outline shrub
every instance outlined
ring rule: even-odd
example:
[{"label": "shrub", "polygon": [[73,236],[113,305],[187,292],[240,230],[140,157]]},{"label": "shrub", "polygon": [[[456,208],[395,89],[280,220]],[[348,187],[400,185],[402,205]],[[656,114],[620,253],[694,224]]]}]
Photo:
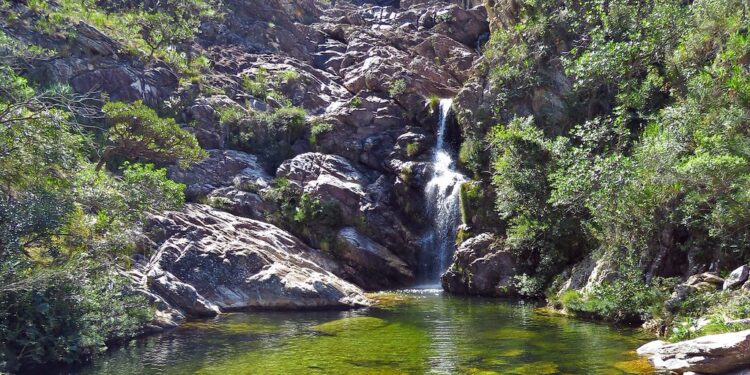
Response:
[{"label": "shrub", "polygon": [[[46,269],[34,267],[26,271],[10,262],[3,263],[3,285],[0,289],[0,341],[0,369],[14,371],[22,367],[49,363],[73,363],[82,361],[104,351],[111,340],[130,337],[140,332],[152,317],[146,298],[128,291],[128,282],[105,267],[95,266],[89,261],[79,260],[57,269]],[[28,275],[20,275],[29,271]]]},{"label": "shrub", "polygon": [[318,143],[319,137],[333,130],[333,125],[327,123],[321,122],[317,119],[312,122],[310,129],[309,141],[312,145],[316,145]]},{"label": "shrub", "polygon": [[356,97],[353,97],[349,104],[350,107],[355,108],[361,108],[363,103],[362,102],[362,98],[358,96],[354,96]]},{"label": "shrub", "polygon": [[299,72],[293,69],[283,70],[279,75],[279,78],[282,83],[287,83],[292,82],[298,80],[301,76]]},{"label": "shrub", "polygon": [[243,89],[253,96],[262,100],[264,100],[267,98],[270,87],[268,81],[268,76],[266,68],[259,68],[256,73],[254,78],[252,78],[248,75],[244,75],[242,78],[242,85]]},{"label": "shrub", "polygon": [[645,283],[639,270],[626,262],[620,269],[620,277],[613,281],[595,285],[589,292],[567,291],[562,294],[559,301],[567,311],[577,315],[596,318],[614,322],[640,323],[653,318],[664,316],[664,303],[669,297],[677,281],[673,279],[654,278],[651,283]]},{"label": "shrub", "polygon": [[419,144],[415,142],[411,142],[413,143],[408,143],[406,146],[406,153],[409,158],[411,158],[419,154],[421,150]]},{"label": "shrub", "polygon": [[430,113],[433,114],[439,109],[441,98],[436,95],[430,95],[427,100],[427,106],[429,110]]},{"label": "shrub", "polygon": [[159,117],[156,112],[139,101],[133,103],[111,102],[106,103],[102,109],[110,126],[106,134],[108,142],[97,166],[97,170],[115,157],[120,157],[131,160],[149,161],[159,163],[170,163],[179,161],[184,167],[205,158],[206,154],[200,147],[194,135],[180,128],[174,119]]},{"label": "shrub", "polygon": [[406,87],[406,81],[403,79],[399,79],[394,81],[389,85],[389,87],[388,92],[391,97],[394,98],[404,93],[405,93]]},{"label": "shrub", "polygon": [[485,153],[482,141],[471,138],[467,138],[462,142],[459,152],[458,159],[462,166],[463,166],[470,171],[476,176],[478,176],[485,161],[483,154]]}]

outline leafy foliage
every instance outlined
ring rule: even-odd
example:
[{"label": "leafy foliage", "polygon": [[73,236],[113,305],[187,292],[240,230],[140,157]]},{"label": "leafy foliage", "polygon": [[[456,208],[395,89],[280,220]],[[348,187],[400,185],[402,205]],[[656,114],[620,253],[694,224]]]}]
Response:
[{"label": "leafy foliage", "polygon": [[111,127],[106,131],[109,143],[100,160],[99,167],[116,157],[162,163],[172,163],[178,161],[185,166],[198,161],[205,157],[205,153],[200,147],[194,135],[180,128],[178,124],[172,119],[159,117],[155,111],[138,101],[134,103],[109,102],[102,108]]},{"label": "leafy foliage", "polygon": [[70,88],[56,85],[45,89],[35,87],[17,73],[15,62],[41,52],[36,48],[24,47],[21,43],[0,37],[0,60],[9,62],[0,71],[0,371],[8,371],[48,362],[78,362],[103,351],[109,341],[138,334],[153,316],[145,298],[134,293],[128,280],[120,274],[141,235],[141,227],[148,214],[162,210],[179,208],[184,201],[183,186],[167,179],[165,170],[149,165],[123,163],[116,174],[97,169],[90,159],[96,149],[113,150],[110,155],[137,160],[152,156],[160,161],[173,161],[175,156],[192,158],[203,153],[193,139],[172,121],[161,119],[151,110],[140,104],[111,103],[104,108],[113,123],[106,140],[102,139],[99,113],[92,98],[73,94]]},{"label": "leafy foliage", "polygon": [[[481,124],[466,124],[460,162],[473,172],[489,167],[495,189],[497,218],[507,225],[508,244],[530,261],[525,271],[536,276],[550,275],[593,250],[624,251],[635,259],[623,277],[585,295],[568,297],[572,309],[615,320],[651,317],[659,299],[643,288],[662,277],[682,276],[683,263],[726,270],[750,260],[748,183],[750,139],[748,135],[750,88],[748,18],[742,1],[705,0],[693,2],[662,0],[648,2],[616,1],[518,1],[507,12],[504,26],[493,32],[482,66],[492,84],[494,118],[502,123],[489,130]],[[489,144],[493,160],[483,162],[474,149],[479,141]]]}]

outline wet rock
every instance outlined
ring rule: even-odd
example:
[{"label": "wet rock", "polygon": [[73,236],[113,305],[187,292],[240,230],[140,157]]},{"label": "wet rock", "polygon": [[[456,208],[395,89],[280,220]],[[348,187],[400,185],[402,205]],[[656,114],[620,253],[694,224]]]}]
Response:
[{"label": "wet rock", "polygon": [[386,248],[372,239],[364,235],[351,226],[340,230],[336,239],[336,250],[337,258],[344,262],[344,266],[352,269],[347,273],[348,279],[367,290],[379,290],[396,286],[405,286],[414,281],[414,274],[406,263]]},{"label": "wet rock", "polygon": [[741,285],[748,280],[748,276],[750,269],[747,265],[744,265],[731,272],[729,276],[725,280],[723,284],[723,290],[731,289]]},{"label": "wet rock", "polygon": [[238,217],[201,205],[189,204],[181,212],[171,212],[152,219],[146,231],[160,233],[155,238],[158,247],[148,265],[147,278],[153,292],[162,296],[177,308],[192,316],[204,316],[219,312],[251,308],[290,309],[345,308],[365,306],[369,304],[359,288],[335,276],[333,271],[339,271],[337,263],[321,252],[308,247],[288,233],[272,225]]},{"label": "wet rock", "polygon": [[677,373],[684,373],[691,372],[707,374],[722,374],[745,367],[750,363],[750,329],[739,332],[705,336],[695,339],[672,344],[656,343],[650,343],[638,349],[639,354],[648,355],[651,362],[658,370],[669,371]]},{"label": "wet rock", "polygon": [[459,247],[454,255],[453,262],[449,269],[442,275],[441,282],[444,289],[450,293],[499,297],[515,295],[515,291],[513,279],[515,275],[516,260],[514,256],[506,250],[502,241],[493,234],[484,233],[463,242]]}]

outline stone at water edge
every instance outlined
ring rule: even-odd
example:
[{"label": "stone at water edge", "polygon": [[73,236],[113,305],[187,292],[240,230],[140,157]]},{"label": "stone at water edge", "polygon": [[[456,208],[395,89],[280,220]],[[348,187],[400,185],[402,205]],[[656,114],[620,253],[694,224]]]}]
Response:
[{"label": "stone at water edge", "polygon": [[456,251],[453,258],[453,263],[441,277],[441,282],[445,291],[455,294],[460,294],[502,297],[515,295],[515,288],[512,281],[515,275],[516,259],[511,253],[505,250],[502,240],[490,233],[483,233],[462,243]]},{"label": "stone at water edge", "polygon": [[212,316],[220,312],[252,308],[277,309],[345,309],[369,306],[369,301],[358,287],[337,277],[334,273],[339,267],[327,254],[309,247],[290,234],[270,224],[239,217],[203,205],[187,204],[183,210],[154,217],[149,224],[147,233],[157,233],[152,239],[158,247],[147,266],[146,281],[152,292],[164,298],[174,309],[185,312],[187,316]]},{"label": "stone at water edge", "polygon": [[732,272],[725,280],[723,286],[723,290],[727,290],[743,284],[744,282],[748,280],[748,276],[750,269],[746,264],[732,271]]},{"label": "stone at water edge", "polygon": [[653,355],[657,353],[659,348],[664,347],[662,346],[668,345],[668,342],[660,340],[655,340],[643,345],[636,350],[636,354],[643,356],[649,355]]},{"label": "stone at water edge", "polygon": [[705,374],[723,374],[733,370],[741,369],[750,365],[750,330],[738,332],[705,336],[696,339],[670,344],[661,344],[664,342],[650,342],[637,350],[638,354],[650,356],[649,361],[659,370],[671,371],[677,373],[695,372]]}]

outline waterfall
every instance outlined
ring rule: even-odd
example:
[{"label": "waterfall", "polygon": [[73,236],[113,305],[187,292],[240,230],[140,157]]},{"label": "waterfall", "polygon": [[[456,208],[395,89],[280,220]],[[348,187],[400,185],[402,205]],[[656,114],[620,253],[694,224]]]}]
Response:
[{"label": "waterfall", "polygon": [[432,177],[425,187],[426,210],[425,214],[430,221],[431,227],[422,240],[422,250],[420,259],[422,282],[430,284],[439,283],[440,276],[447,268],[452,257],[455,246],[456,233],[460,222],[460,189],[465,177],[455,170],[455,163],[452,151],[446,144],[446,131],[452,104],[452,99],[441,99],[440,104],[440,112],[436,146],[432,158]]}]

